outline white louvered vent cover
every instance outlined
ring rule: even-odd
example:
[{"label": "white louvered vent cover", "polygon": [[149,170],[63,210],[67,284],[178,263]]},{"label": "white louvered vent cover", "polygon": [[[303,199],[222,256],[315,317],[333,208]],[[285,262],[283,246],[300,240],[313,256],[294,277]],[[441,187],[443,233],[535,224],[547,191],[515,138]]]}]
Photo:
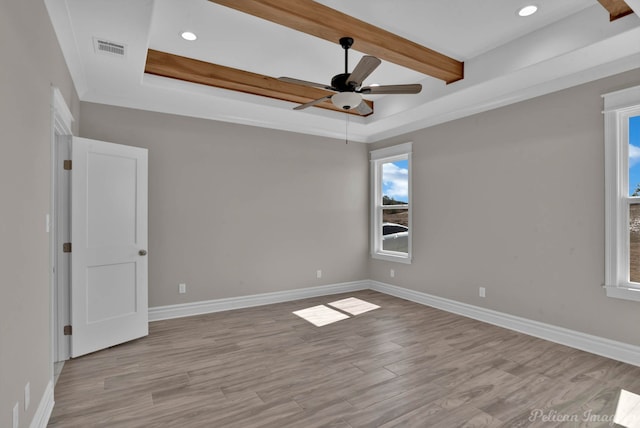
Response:
[{"label": "white louvered vent cover", "polygon": [[126,53],[126,45],[121,44],[109,41],[102,39],[94,38],[94,44],[95,52],[100,54],[104,54],[124,57]]}]

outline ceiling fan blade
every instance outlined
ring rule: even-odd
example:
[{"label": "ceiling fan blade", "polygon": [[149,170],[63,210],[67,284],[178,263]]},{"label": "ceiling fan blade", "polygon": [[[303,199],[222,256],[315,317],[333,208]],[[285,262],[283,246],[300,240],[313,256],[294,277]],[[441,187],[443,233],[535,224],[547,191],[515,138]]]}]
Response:
[{"label": "ceiling fan blade", "polygon": [[278,80],[289,83],[312,87],[316,87],[334,91],[336,90],[332,87],[325,84],[317,83],[298,79],[287,77],[279,77]]},{"label": "ceiling fan blade", "polygon": [[381,60],[373,56],[363,56],[359,63],[356,66],[353,71],[347,79],[347,82],[356,86],[357,87],[361,86],[363,81],[381,64]]},{"label": "ceiling fan blade", "polygon": [[356,92],[367,94],[416,94],[421,92],[422,86],[421,84],[407,84],[403,85],[395,85],[373,86],[362,88]]},{"label": "ceiling fan blade", "polygon": [[365,116],[370,114],[374,112],[373,111],[369,105],[363,100],[355,109],[360,115]]},{"label": "ceiling fan blade", "polygon": [[304,104],[302,104],[294,108],[294,110],[301,110],[314,105],[318,104],[327,100],[331,99],[332,95],[328,95],[328,96],[323,97]]}]

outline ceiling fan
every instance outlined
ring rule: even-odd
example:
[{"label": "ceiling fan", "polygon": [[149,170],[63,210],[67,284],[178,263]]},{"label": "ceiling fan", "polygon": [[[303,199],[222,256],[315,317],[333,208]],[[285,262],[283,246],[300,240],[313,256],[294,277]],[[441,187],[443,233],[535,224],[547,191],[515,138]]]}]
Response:
[{"label": "ceiling fan", "polygon": [[345,110],[355,109],[360,115],[367,115],[373,112],[370,106],[363,101],[361,94],[418,94],[423,87],[419,84],[409,84],[374,86],[362,86],[363,81],[380,65],[381,60],[373,56],[363,56],[352,72],[348,73],[348,51],[354,43],[354,39],[350,37],[342,37],[339,42],[345,52],[345,72],[334,76],[331,81],[331,86],[288,77],[280,77],[279,80],[290,83],[313,87],[317,87],[337,92],[295,107],[294,110],[301,110],[320,103],[330,99],[334,105]]}]

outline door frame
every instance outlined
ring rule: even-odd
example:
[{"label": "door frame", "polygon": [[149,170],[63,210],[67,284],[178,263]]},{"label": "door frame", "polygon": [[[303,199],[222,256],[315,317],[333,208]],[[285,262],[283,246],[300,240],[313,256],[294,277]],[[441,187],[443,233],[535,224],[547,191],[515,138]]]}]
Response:
[{"label": "door frame", "polygon": [[[46,229],[49,233],[50,255],[49,265],[50,286],[50,379],[53,383],[55,375],[54,370],[54,362],[69,360],[69,340],[63,335],[63,329],[59,327],[63,322],[65,311],[69,314],[69,284],[61,284],[58,278],[58,265],[61,234],[59,230],[59,225],[62,220],[59,216],[66,216],[70,219],[70,209],[61,210],[60,193],[65,188],[61,188],[59,172],[61,163],[60,147],[61,143],[68,142],[73,133],[72,126],[74,119],[60,90],[56,86],[51,86],[51,140],[50,147],[51,169],[50,209],[47,219]],[[65,299],[60,298],[67,295]]]}]

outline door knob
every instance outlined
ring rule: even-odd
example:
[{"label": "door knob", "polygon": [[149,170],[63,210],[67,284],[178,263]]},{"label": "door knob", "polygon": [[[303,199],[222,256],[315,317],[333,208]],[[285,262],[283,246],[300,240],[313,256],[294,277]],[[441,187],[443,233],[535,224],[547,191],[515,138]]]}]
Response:
[{"label": "door knob", "polygon": [[147,255],[147,251],[143,249],[139,250],[138,254],[141,256],[143,256]]}]

